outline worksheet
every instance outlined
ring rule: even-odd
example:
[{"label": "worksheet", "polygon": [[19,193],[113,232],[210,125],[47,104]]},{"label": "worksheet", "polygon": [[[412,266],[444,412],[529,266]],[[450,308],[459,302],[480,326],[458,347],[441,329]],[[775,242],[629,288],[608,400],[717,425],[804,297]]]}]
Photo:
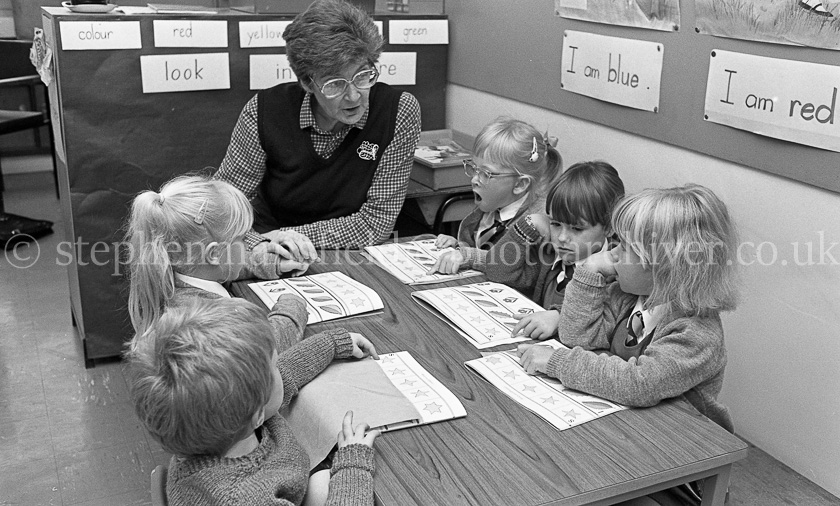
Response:
[{"label": "worksheet", "polygon": [[340,272],[336,271],[305,276],[252,283],[248,285],[267,307],[271,308],[282,294],[295,294],[301,296],[306,302],[308,317],[307,324],[361,315],[382,310],[384,306],[382,300],[374,290]]},{"label": "worksheet", "polygon": [[527,315],[544,309],[514,289],[502,284],[493,282],[483,282],[466,285],[416,291],[411,294],[418,303],[448,323],[477,348],[481,349],[530,339],[521,335],[511,337],[511,332],[517,321],[512,315]]},{"label": "worksheet", "polygon": [[[509,397],[556,427],[561,431],[627,408],[620,404],[565,387],[561,382],[544,374],[528,375],[522,367],[515,351],[509,351],[489,354],[480,358],[465,362],[466,366],[482,376]],[[564,346],[555,340],[549,340],[540,344],[556,348]]]},{"label": "worksheet", "polygon": [[281,411],[295,437],[310,457],[310,465],[314,466],[323,460],[335,444],[336,434],[340,431],[345,413],[353,410],[354,424],[367,423],[373,428],[385,432],[438,422],[466,416],[466,411],[458,398],[415,360],[408,351],[379,354],[380,360],[336,360],[312,381],[306,384],[288,407]]},{"label": "worksheet", "polygon": [[412,284],[412,285],[437,283],[480,275],[480,272],[473,270],[464,270],[454,274],[428,274],[428,270],[433,266],[438,258],[444,253],[452,250],[452,248],[446,248],[440,249],[435,246],[435,238],[401,243],[390,243],[374,246],[365,247],[363,254],[377,265],[384,269],[405,284]]}]

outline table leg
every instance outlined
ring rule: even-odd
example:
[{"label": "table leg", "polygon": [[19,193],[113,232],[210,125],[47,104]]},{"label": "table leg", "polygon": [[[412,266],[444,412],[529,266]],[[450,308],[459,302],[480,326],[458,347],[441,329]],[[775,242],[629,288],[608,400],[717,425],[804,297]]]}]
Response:
[{"label": "table leg", "polygon": [[704,483],[703,498],[701,506],[723,506],[727,495],[732,465],[730,464],[720,468],[720,473],[705,478]]}]

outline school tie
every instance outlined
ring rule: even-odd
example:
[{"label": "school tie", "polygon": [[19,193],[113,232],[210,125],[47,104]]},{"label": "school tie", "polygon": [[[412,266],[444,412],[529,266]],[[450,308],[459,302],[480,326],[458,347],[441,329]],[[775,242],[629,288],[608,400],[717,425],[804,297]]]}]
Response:
[{"label": "school tie", "polygon": [[498,219],[499,216],[497,211],[493,224],[489,227],[483,230],[478,236],[476,242],[476,248],[488,250],[493,246],[492,240],[496,235],[502,232],[506,229],[506,225]]},{"label": "school tie", "polygon": [[563,277],[561,280],[559,275],[556,289],[557,292],[561,292],[568,284],[571,280],[574,274],[575,264],[564,265],[563,272]]}]

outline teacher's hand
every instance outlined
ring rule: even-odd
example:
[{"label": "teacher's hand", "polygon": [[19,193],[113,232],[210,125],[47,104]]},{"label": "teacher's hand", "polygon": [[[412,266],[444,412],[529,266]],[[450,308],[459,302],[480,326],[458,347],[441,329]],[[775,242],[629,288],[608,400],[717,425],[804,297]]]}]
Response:
[{"label": "teacher's hand", "polygon": [[301,262],[311,263],[318,260],[317,252],[312,242],[304,235],[298,232],[290,230],[274,230],[261,235],[271,240],[271,245],[275,245],[285,252],[276,251],[277,254],[285,258],[294,260]]}]

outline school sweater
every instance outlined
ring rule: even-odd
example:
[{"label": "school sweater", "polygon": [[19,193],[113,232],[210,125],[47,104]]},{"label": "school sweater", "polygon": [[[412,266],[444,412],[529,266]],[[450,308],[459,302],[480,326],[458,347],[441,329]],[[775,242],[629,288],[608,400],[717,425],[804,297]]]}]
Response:
[{"label": "school sweater", "polygon": [[[475,239],[477,228],[484,213],[477,206],[460,222],[458,234],[458,247],[465,260],[461,263],[461,269],[474,269],[482,271],[487,263],[488,254],[489,250],[476,248]],[[496,244],[504,239],[512,227],[530,214],[545,212],[545,198],[541,195],[536,195],[532,193],[519,209],[513,218],[508,220],[506,229],[494,236],[490,241],[493,245],[490,250],[494,249]]]},{"label": "school sweater", "polygon": [[370,89],[368,115],[363,129],[352,128],[335,151],[325,160],[316,153],[309,131],[300,129],[300,111],[306,92],[296,82],[283,84],[260,91],[258,97],[258,129],[261,144],[266,155],[266,172],[252,202],[255,215],[254,229],[260,233],[283,227],[298,226],[318,221],[351,215],[359,210],[365,201],[382,154],[394,137],[400,92],[383,83],[378,83]]},{"label": "school sweater", "polygon": [[[308,318],[305,301],[301,297],[285,294],[280,296],[267,315],[278,350],[285,350],[302,340],[304,331]],[[220,296],[212,292],[192,286],[176,278],[175,283],[175,293],[168,306],[172,307],[184,304],[190,299],[195,297],[208,298],[220,298]],[[342,332],[346,333],[346,329],[338,328]]]},{"label": "school sweater", "polygon": [[557,349],[547,363],[547,373],[563,382],[565,386],[634,407],[652,406],[665,399],[682,396],[700,412],[730,432],[734,432],[733,423],[727,408],[717,400],[723,381],[727,357],[721,320],[717,313],[707,316],[688,316],[667,310],[639,356],[625,360],[611,353],[596,353],[590,350],[608,350],[613,348],[612,340],[627,334],[617,328],[625,322],[639,297],[621,291],[617,282],[606,284],[602,275],[581,267],[576,269],[572,281],[567,287],[558,330],[561,342],[572,349]]},{"label": "school sweater", "polygon": [[[258,428],[259,445],[250,453],[240,457],[199,456],[182,459],[173,456],[168,472],[166,490],[169,506],[281,506],[301,505],[308,485],[309,462],[307,455],[295,438],[284,418],[276,413]],[[327,331],[317,336],[311,337],[280,354],[277,364],[284,381],[284,406],[288,405],[300,388],[320,373],[333,359],[346,358],[352,354],[352,340],[347,333]],[[336,452],[330,472],[330,489],[327,504],[331,506],[373,505],[374,452],[372,448],[358,443],[341,448]]]}]

